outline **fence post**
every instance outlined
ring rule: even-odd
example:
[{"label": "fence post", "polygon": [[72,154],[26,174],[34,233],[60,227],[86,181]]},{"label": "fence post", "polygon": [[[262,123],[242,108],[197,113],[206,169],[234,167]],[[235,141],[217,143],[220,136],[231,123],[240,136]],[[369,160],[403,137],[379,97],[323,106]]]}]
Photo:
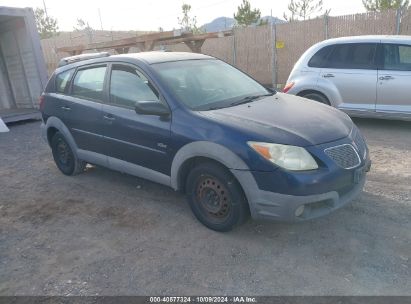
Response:
[{"label": "fence post", "polygon": [[398,35],[400,34],[401,21],[402,13],[402,9],[401,7],[397,9],[396,16],[396,25],[395,34]]},{"label": "fence post", "polygon": [[271,41],[272,65],[272,81],[274,88],[277,88],[277,52],[276,43],[277,39],[276,34],[276,25],[272,18],[271,19],[270,29],[271,33]]},{"label": "fence post", "polygon": [[236,32],[235,28],[232,29],[233,33],[233,66],[236,66]]},{"label": "fence post", "polygon": [[325,40],[329,39],[329,20],[327,12],[325,15],[324,13],[324,26]]}]

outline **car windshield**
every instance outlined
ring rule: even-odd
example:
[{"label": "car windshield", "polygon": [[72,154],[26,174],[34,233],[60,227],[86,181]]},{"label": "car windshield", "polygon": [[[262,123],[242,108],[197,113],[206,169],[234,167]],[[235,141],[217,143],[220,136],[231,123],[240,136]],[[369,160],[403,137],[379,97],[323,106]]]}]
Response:
[{"label": "car windshield", "polygon": [[263,96],[269,95],[273,94],[257,82],[245,74],[233,67],[219,60],[213,59],[207,60],[190,60],[170,62],[154,64],[152,66],[162,79],[168,88],[180,102],[184,103],[188,107],[193,110],[207,110],[233,106],[239,104],[253,101]]}]

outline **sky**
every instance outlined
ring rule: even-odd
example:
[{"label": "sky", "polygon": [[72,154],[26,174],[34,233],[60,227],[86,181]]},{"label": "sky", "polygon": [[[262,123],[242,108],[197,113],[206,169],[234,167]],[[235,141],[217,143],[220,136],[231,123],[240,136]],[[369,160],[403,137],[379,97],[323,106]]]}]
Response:
[{"label": "sky", "polygon": [[[181,7],[184,2],[192,6],[192,15],[196,17],[199,26],[221,16],[233,17],[233,13],[237,11],[237,7],[241,4],[242,0],[123,0],[102,0],[98,1],[92,0],[44,0],[48,14],[58,20],[59,30],[64,31],[71,31],[76,24],[78,18],[88,21],[91,27],[95,29],[101,29],[101,24],[104,30],[158,30],[160,26],[165,30],[171,30],[179,27],[177,19],[181,14]],[[331,9],[332,16],[348,14],[361,13],[365,11],[362,4],[362,0],[323,0],[324,8]],[[252,8],[260,8],[262,16],[270,15],[271,9],[273,16],[282,18],[283,13],[287,11],[287,6],[290,0],[250,0]],[[0,0],[0,6],[23,7],[43,7],[43,0]],[[99,11],[101,16],[100,24]]]}]

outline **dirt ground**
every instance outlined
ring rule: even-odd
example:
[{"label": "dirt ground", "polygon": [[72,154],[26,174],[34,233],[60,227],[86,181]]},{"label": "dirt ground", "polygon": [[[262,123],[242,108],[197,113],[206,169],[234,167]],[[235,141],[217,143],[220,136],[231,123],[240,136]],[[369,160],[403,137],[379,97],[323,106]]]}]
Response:
[{"label": "dirt ground", "polygon": [[367,138],[373,163],[363,194],[350,205],[324,218],[300,224],[283,224],[249,221],[243,226],[229,233],[216,233],[205,228],[194,218],[183,196],[168,188],[140,179],[97,167],[75,177],[68,177],[61,174],[54,164],[49,148],[40,138],[39,121],[11,125],[9,133],[0,133],[0,295],[251,295],[411,295],[411,123],[361,119],[356,122]]}]

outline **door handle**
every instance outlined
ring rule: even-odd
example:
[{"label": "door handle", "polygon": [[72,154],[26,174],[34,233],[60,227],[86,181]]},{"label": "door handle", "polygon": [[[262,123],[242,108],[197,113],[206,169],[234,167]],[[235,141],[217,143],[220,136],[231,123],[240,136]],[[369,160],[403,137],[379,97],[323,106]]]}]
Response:
[{"label": "door handle", "polygon": [[334,78],[335,77],[334,74],[327,74],[323,75],[323,78]]},{"label": "door handle", "polygon": [[66,106],[62,106],[61,109],[65,111],[70,111],[71,109],[71,108]]},{"label": "door handle", "polygon": [[381,80],[391,80],[395,78],[391,76],[390,76],[383,76],[378,78]]},{"label": "door handle", "polygon": [[107,114],[103,116],[104,118],[105,119],[110,121],[114,121],[115,119],[115,117],[114,116],[110,114]]}]

